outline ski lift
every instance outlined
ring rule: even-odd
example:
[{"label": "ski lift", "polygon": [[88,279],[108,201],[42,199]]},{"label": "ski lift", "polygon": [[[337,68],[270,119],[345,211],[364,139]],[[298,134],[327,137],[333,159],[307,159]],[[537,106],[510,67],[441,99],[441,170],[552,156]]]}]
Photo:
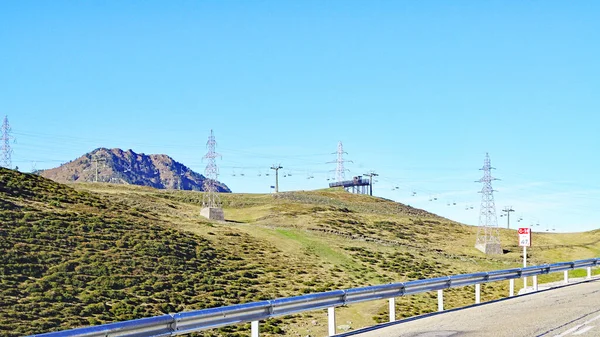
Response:
[{"label": "ski lift", "polygon": [[414,190],[412,193],[412,196],[416,196],[417,194],[416,190],[415,192]]},{"label": "ski lift", "polygon": [[453,202],[453,205],[456,205],[456,202]]}]

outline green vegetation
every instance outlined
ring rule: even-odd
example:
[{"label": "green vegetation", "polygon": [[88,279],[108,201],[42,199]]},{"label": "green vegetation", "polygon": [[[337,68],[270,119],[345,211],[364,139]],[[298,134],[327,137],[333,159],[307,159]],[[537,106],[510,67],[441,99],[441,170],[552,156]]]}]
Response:
[{"label": "green vegetation", "polygon": [[[427,212],[379,198],[355,195],[338,190],[281,193],[276,195],[242,194],[221,194],[227,222],[214,223],[199,217],[202,194],[197,192],[155,190],[146,187],[100,184],[61,185],[35,175],[24,174],[0,168],[0,336],[18,336],[190,310],[338,289],[519,266],[521,249],[515,245],[504,245],[506,255],[493,257],[485,256],[474,249],[475,228],[459,224]],[[535,236],[536,246],[528,250],[531,264],[595,257],[600,250],[599,231],[574,234],[541,234]],[[326,316],[323,310],[269,320],[261,325],[261,335],[326,335]],[[387,304],[376,300],[339,309],[338,322],[352,321],[352,329],[387,320]],[[408,317],[437,310],[436,293],[397,298],[397,317]],[[447,290],[445,306],[449,308],[474,303],[473,287]],[[482,301],[507,296],[508,282],[498,282],[482,286]],[[249,334],[247,324],[203,332],[203,336],[241,336]],[[503,242],[515,242],[515,231],[501,230]],[[560,279],[561,274],[540,278],[541,282]],[[572,272],[571,277],[582,276],[580,272]]]}]

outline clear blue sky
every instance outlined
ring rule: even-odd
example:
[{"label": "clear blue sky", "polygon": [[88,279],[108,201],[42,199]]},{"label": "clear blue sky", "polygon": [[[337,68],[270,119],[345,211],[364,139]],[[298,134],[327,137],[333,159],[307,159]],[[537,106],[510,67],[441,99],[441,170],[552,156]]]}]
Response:
[{"label": "clear blue sky", "polygon": [[600,1],[268,1],[4,1],[0,3],[0,115],[8,115],[15,138],[13,164],[26,171],[58,166],[98,147],[117,147],[143,153],[165,153],[201,173],[204,169],[203,157],[210,129],[214,129],[219,148],[221,179],[236,192],[269,192],[274,179],[265,175],[273,163],[282,164],[281,190],[315,189],[325,187],[332,176],[338,140],[348,153],[347,178],[373,170],[379,174],[374,194],[402,202],[472,225],[478,224],[481,170],[485,154],[489,151],[498,181],[494,182],[497,209],[513,205],[512,219],[523,216],[522,226],[533,225],[534,230],[579,231],[600,228],[600,184],[598,180],[600,57]]}]

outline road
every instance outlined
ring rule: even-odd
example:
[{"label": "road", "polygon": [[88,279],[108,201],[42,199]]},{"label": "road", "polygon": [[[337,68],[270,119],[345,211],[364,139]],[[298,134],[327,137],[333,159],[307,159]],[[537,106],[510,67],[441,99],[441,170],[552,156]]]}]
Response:
[{"label": "road", "polygon": [[338,336],[383,337],[454,337],[489,336],[500,337],[533,336],[563,337],[570,336],[600,336],[600,280],[594,280],[529,294],[498,301],[428,316],[421,318],[391,323],[386,327],[379,329],[359,333],[359,330]]}]

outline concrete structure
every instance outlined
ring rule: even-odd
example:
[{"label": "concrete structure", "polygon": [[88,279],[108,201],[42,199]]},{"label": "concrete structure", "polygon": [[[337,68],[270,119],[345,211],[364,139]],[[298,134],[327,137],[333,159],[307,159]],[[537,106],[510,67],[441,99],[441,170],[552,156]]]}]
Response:
[{"label": "concrete structure", "polygon": [[488,243],[476,243],[475,248],[486,254],[503,254],[503,251],[500,243],[486,242]]},{"label": "concrete structure", "polygon": [[201,215],[207,218],[207,219],[214,220],[225,221],[223,209],[219,207],[205,207],[201,209]]}]

